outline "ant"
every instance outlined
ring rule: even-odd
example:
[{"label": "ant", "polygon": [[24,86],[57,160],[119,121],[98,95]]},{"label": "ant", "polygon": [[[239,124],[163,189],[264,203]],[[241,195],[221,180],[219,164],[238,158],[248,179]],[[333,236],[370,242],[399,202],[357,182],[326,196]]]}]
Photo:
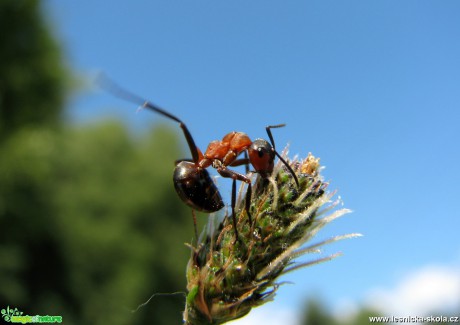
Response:
[{"label": "ant", "polygon": [[[211,141],[204,154],[195,144],[194,140],[186,125],[177,117],[149,101],[130,93],[107,80],[103,80],[105,85],[109,82],[109,90],[118,97],[139,104],[141,108],[147,108],[178,123],[182,129],[193,159],[184,159],[176,160],[173,178],[175,190],[181,199],[188,205],[195,210],[209,213],[218,211],[224,207],[221,195],[216,185],[206,169],[211,166],[223,177],[232,179],[232,186],[231,203],[233,227],[235,234],[235,240],[239,239],[235,213],[236,195],[236,180],[248,183],[245,200],[245,209],[250,224],[252,227],[252,218],[250,212],[250,205],[252,193],[251,181],[249,177],[228,168],[231,167],[245,165],[248,173],[248,165],[251,164],[257,173],[263,178],[269,178],[274,168],[275,155],[277,156],[286,167],[293,177],[299,188],[299,182],[297,176],[290,166],[275,149],[275,145],[271,129],[285,126],[285,124],[267,126],[266,129],[270,142],[263,139],[257,139],[253,141],[243,132],[231,132],[225,135],[222,140]],[[195,233],[198,239],[195,213],[193,213]],[[236,159],[244,152],[245,158]]]}]

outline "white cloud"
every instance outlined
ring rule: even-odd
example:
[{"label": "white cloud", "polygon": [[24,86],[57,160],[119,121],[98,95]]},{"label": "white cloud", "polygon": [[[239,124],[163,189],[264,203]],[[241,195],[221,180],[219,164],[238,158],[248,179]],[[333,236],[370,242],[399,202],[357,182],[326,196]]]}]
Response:
[{"label": "white cloud", "polygon": [[451,268],[443,266],[431,265],[415,271],[406,276],[393,288],[378,288],[371,291],[368,296],[368,305],[388,315],[401,316],[419,316],[430,315],[434,312],[451,311],[460,309],[460,270],[457,268]]},{"label": "white cloud", "polygon": [[252,325],[256,324],[273,325],[278,325],[282,324],[287,325],[300,325],[300,321],[298,313],[293,309],[288,309],[284,307],[278,307],[270,308],[270,304],[256,308],[251,311],[248,315],[243,318],[229,323],[229,324],[234,325]]}]

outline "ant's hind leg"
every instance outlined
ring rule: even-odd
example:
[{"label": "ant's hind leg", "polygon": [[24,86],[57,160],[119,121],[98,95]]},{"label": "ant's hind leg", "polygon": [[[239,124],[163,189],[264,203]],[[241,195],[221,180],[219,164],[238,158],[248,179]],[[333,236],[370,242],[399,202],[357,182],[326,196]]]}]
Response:
[{"label": "ant's hind leg", "polygon": [[245,209],[248,216],[249,224],[252,229],[253,224],[252,217],[250,211],[251,202],[252,196],[252,187],[251,183],[248,183],[248,187],[246,192],[245,203]]},{"label": "ant's hind leg", "polygon": [[233,179],[232,186],[231,208],[232,210],[232,218],[233,226],[235,234],[235,243],[239,240],[239,236],[237,228],[237,224],[235,211],[236,197],[236,179]]}]

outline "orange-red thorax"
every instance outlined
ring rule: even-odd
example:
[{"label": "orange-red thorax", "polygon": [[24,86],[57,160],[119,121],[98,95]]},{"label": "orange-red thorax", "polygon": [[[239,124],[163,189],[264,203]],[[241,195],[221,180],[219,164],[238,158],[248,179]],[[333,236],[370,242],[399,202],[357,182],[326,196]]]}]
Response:
[{"label": "orange-red thorax", "polygon": [[216,140],[211,142],[208,146],[204,154],[204,158],[200,161],[200,165],[203,169],[211,165],[213,160],[219,160],[226,166],[230,165],[237,157],[240,154],[244,151],[250,146],[252,142],[246,134],[242,132],[237,132],[233,131],[224,136],[222,140]]}]

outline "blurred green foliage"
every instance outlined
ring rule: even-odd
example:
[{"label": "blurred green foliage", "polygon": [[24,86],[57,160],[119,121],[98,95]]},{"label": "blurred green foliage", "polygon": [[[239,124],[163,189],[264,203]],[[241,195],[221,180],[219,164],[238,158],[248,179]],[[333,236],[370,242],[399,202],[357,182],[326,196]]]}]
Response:
[{"label": "blurred green foliage", "polygon": [[383,316],[381,313],[375,310],[364,307],[356,312],[350,314],[347,318],[339,319],[335,316],[328,310],[325,307],[320,300],[316,297],[309,300],[306,304],[306,310],[305,310],[302,322],[303,325],[364,325],[370,323],[369,318],[371,316],[379,317],[377,316]]},{"label": "blurred green foliage", "polygon": [[39,2],[32,0],[1,0],[0,5],[0,96],[0,141],[4,140],[10,134],[16,132],[19,128],[41,124],[57,124],[59,120],[65,96],[66,80],[67,76],[61,58],[61,54],[58,45],[54,40],[40,14]]},{"label": "blurred green foliage", "polygon": [[190,252],[183,242],[190,242],[193,233],[190,210],[177,198],[172,185],[173,160],[181,156],[177,139],[181,132],[157,127],[147,134],[134,136],[118,121],[110,121],[89,125],[68,125],[60,118],[64,103],[67,82],[70,78],[60,59],[59,50],[43,21],[38,1],[7,0],[0,3],[0,28],[2,49],[0,56],[0,203],[0,308],[15,307],[29,315],[61,315],[66,324],[180,324],[185,297],[181,295],[155,297],[144,307],[134,313],[130,312],[154,293],[179,291],[185,289],[185,268]]},{"label": "blurred green foliage", "polygon": [[319,300],[314,299],[310,299],[306,305],[306,309],[303,321],[303,324],[308,325],[337,325],[339,324],[334,318],[332,314],[328,313],[324,307]]},{"label": "blurred green foliage", "polygon": [[[411,323],[408,319],[403,320],[402,318],[415,317],[427,317],[427,321],[422,324],[448,324],[448,317],[459,315],[458,312],[446,310],[442,311],[443,312],[426,311],[424,315],[412,315],[408,314],[404,315],[386,315],[377,309],[365,306],[361,306],[359,310],[351,310],[341,318],[327,310],[322,302],[316,297],[311,299],[306,303],[306,307],[301,324],[306,325],[364,325],[372,323],[386,323],[390,324],[405,323]],[[371,322],[369,317],[387,317],[391,319],[392,316],[397,317],[394,322],[380,320],[380,321],[375,320]],[[430,317],[431,315],[440,319],[445,318],[445,320],[437,322],[433,322]]]}]

